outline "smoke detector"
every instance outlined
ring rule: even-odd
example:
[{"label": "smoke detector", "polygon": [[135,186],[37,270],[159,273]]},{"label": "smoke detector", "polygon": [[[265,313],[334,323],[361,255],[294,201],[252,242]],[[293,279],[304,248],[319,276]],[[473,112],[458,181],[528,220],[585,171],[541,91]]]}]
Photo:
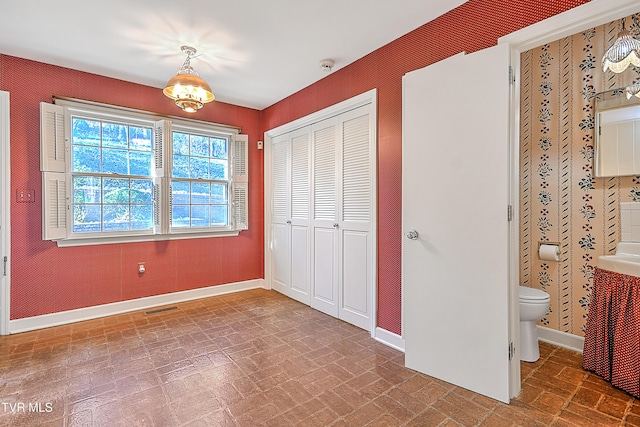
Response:
[{"label": "smoke detector", "polygon": [[331,72],[334,65],[335,64],[333,60],[329,59],[327,59],[320,61],[320,65],[319,63],[321,69],[326,72]]}]

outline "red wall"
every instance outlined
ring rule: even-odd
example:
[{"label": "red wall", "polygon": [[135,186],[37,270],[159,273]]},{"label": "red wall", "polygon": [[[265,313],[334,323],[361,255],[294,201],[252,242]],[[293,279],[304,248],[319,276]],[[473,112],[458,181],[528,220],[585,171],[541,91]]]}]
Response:
[{"label": "red wall", "polygon": [[[11,318],[15,319],[184,290],[264,277],[263,234],[263,183],[262,152],[256,149],[256,141],[260,139],[260,111],[214,102],[193,116],[183,113],[158,89],[0,54],[0,90],[10,91],[11,155],[11,190],[30,188],[36,191],[36,203],[11,203]],[[59,248],[52,242],[42,240],[41,176],[39,166],[39,102],[52,102],[52,95],[72,97],[173,115],[177,115],[242,127],[242,132],[249,135],[250,200],[249,229],[233,237]],[[138,262],[145,262],[147,271],[142,277],[137,274]]]},{"label": "red wall", "polygon": [[[392,332],[401,333],[401,81],[405,73],[428,65],[462,51],[473,52],[496,44],[499,37],[581,4],[589,0],[472,0],[402,37],[261,112],[218,102],[209,105],[195,115],[197,119],[239,126],[250,136],[250,230],[237,237],[106,245],[59,249],[54,243],[41,240],[41,178],[39,168],[39,101],[51,102],[52,94],[85,99],[179,116],[179,111],[158,89],[7,56],[0,54],[0,89],[11,92],[11,189],[32,188],[36,190],[36,203],[12,203],[11,315],[14,319],[206,286],[264,277],[263,212],[263,158],[255,143],[265,131],[374,88],[378,90],[378,326]],[[146,262],[147,272],[141,277],[135,272],[139,261]]]},{"label": "red wall", "polygon": [[472,52],[495,45],[499,37],[584,3],[589,0],[471,0],[456,9],[430,22],[342,69],[336,71],[322,80],[271,106],[263,111],[262,130],[266,131],[374,88],[378,91],[378,326],[394,333],[401,334],[401,172],[401,94],[402,76],[409,71],[421,68],[463,51]]}]

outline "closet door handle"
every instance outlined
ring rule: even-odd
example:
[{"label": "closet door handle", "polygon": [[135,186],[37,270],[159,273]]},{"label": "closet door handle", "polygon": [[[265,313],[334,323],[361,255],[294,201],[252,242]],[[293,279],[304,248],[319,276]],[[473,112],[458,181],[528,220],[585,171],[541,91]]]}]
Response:
[{"label": "closet door handle", "polygon": [[286,223],[290,225],[292,222],[291,220],[287,220]]},{"label": "closet door handle", "polygon": [[339,229],[339,224],[338,223],[334,223],[333,226],[333,227],[337,229],[338,227]]}]

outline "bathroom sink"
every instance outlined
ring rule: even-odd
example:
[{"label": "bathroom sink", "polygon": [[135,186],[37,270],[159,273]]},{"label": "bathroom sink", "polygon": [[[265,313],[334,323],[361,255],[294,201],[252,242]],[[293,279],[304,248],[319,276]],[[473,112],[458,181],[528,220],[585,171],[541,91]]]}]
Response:
[{"label": "bathroom sink", "polygon": [[619,242],[616,247],[616,251],[615,255],[605,255],[598,257],[597,267],[622,274],[640,277],[640,242]]}]

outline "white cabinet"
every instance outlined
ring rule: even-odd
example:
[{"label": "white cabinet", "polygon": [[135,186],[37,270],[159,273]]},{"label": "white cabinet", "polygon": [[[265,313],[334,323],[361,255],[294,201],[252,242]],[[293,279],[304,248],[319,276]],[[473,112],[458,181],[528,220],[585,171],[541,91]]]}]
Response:
[{"label": "white cabinet", "polygon": [[267,217],[267,281],[273,289],[321,311],[370,331],[375,327],[376,253],[375,191],[376,187],[375,103],[371,102],[318,120],[296,129],[267,138],[266,205],[270,207]]}]

